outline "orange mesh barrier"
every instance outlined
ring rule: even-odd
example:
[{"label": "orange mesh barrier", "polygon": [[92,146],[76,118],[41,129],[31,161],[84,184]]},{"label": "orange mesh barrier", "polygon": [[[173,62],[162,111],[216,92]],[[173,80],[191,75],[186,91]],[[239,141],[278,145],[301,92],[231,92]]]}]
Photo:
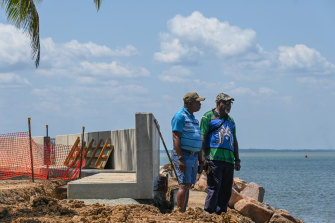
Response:
[{"label": "orange mesh barrier", "polygon": [[[80,169],[80,159],[68,166],[64,166],[64,162],[72,146],[62,145],[55,145],[55,140],[47,141],[42,145],[36,143],[32,139],[33,164],[34,170],[34,178],[44,179],[53,178],[67,180],[72,180],[78,178]],[[0,134],[0,180],[23,176],[33,177],[32,176],[30,149],[29,132],[20,132],[16,133]],[[82,167],[85,166],[84,158],[83,160]]]}]

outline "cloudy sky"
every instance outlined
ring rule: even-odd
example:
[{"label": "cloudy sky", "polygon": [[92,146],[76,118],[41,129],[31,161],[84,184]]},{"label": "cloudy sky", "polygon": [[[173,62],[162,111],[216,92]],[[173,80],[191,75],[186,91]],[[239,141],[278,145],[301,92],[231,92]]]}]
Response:
[{"label": "cloudy sky", "polygon": [[334,42],[335,2],[331,0],[312,1],[308,0],[256,1],[154,1],[104,1],[100,11],[96,12],[95,6],[91,0],[45,0],[37,6],[40,16],[41,58],[39,69],[35,69],[31,56],[30,41],[24,33],[7,23],[4,11],[0,10],[0,134],[27,130],[27,118],[32,117],[32,135],[45,135],[45,124],[49,124],[49,136],[80,133],[83,125],[88,132],[133,128],[135,112],[152,112],[160,123],[167,145],[171,148],[171,117],[183,106],[182,97],[186,92],[196,91],[206,99],[196,117],[200,119],[202,114],[214,107],[215,96],[220,92],[224,92],[236,98],[231,113],[237,125],[237,135],[241,148],[281,149],[335,149],[335,46]]}]

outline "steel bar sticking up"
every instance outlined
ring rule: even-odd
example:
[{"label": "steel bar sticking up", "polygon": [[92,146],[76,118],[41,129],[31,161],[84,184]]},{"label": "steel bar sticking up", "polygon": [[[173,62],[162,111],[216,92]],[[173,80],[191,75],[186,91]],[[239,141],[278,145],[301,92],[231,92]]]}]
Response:
[{"label": "steel bar sticking up", "polygon": [[84,136],[85,126],[83,126],[82,129],[82,138],[81,147],[80,162],[80,167],[79,178],[81,178],[82,161],[83,156],[84,144]]},{"label": "steel bar sticking up", "polygon": [[165,150],[170,162],[172,168],[176,177],[176,178],[178,182],[178,176],[175,169],[174,165],[170,156],[168,152],[167,147],[163,138],[162,134],[161,134],[159,125],[157,120],[155,119],[154,118],[154,122],[158,131],[159,134],[164,146]]},{"label": "steel bar sticking up", "polygon": [[49,179],[49,167],[50,169],[49,165],[51,164],[50,159],[51,161],[50,157],[51,153],[50,148],[50,137],[48,135],[48,125],[46,125],[46,136],[44,141],[45,146],[44,150],[46,153],[47,154],[46,163],[48,167],[48,170],[47,179]]},{"label": "steel bar sticking up", "polygon": [[28,117],[28,121],[29,133],[30,151],[31,161],[32,177],[32,182],[34,182],[34,173],[33,158],[32,144],[31,131],[31,122],[30,124],[31,119],[32,118]]}]

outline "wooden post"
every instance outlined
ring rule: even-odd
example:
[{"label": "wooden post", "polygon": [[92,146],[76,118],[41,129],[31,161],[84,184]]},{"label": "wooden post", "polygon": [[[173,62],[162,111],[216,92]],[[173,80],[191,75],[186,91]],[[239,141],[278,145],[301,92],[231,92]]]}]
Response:
[{"label": "wooden post", "polygon": [[81,147],[80,162],[80,167],[79,178],[81,178],[82,161],[83,156],[84,144],[84,136],[85,126],[83,126],[82,129],[82,136]]},{"label": "wooden post", "polygon": [[30,150],[31,161],[32,177],[32,182],[34,182],[34,173],[33,158],[32,144],[31,131],[31,122],[30,124],[31,119],[32,118],[28,117],[28,120],[29,134]]}]

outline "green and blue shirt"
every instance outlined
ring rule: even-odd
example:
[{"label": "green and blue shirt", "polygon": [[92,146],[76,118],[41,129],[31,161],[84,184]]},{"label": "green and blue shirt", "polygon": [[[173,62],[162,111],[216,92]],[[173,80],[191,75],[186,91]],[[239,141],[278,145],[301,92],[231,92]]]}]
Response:
[{"label": "green and blue shirt", "polygon": [[[207,160],[215,160],[224,161],[230,163],[234,163],[234,142],[236,139],[236,128],[234,120],[228,114],[226,120],[222,118],[215,114],[213,110],[206,112],[203,116],[201,120],[201,135],[207,135],[206,140],[206,147],[205,154]],[[223,121],[225,124],[221,125]],[[220,125],[222,126],[217,129]]]}]

